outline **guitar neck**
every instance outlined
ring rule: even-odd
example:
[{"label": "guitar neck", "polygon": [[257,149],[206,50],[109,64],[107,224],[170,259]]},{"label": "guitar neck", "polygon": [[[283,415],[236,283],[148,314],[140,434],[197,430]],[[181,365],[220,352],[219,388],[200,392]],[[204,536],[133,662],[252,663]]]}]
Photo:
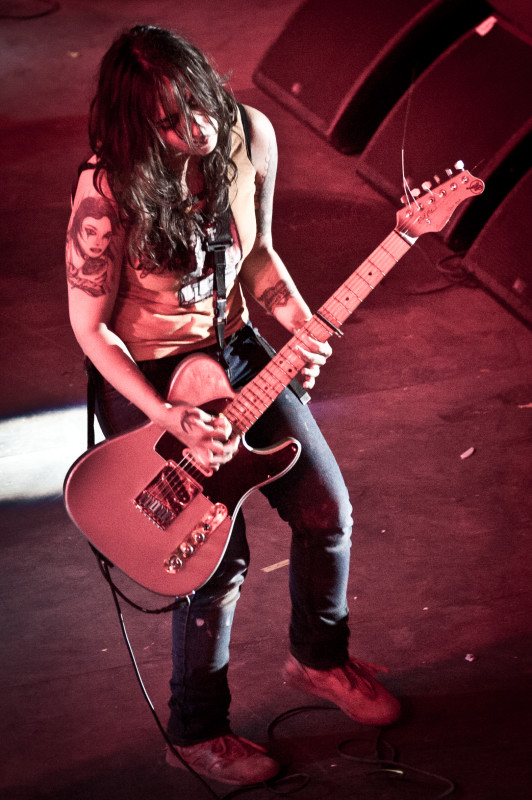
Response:
[{"label": "guitar neck", "polygon": [[224,414],[231,423],[234,431],[242,435],[251,427],[298,374],[307,361],[298,347],[303,346],[302,334],[307,334],[324,343],[334,334],[339,332],[339,328],[388,273],[415,242],[414,238],[404,238],[395,229],[386,238],[342,285],[334,293],[258,374],[237,394],[224,410]]}]

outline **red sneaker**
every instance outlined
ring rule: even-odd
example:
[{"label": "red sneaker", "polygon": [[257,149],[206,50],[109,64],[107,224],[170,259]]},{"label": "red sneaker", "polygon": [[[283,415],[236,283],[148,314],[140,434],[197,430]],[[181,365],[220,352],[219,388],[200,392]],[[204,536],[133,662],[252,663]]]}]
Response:
[{"label": "red sneaker", "polygon": [[343,666],[325,670],[318,670],[304,666],[291,655],[283,667],[283,679],[292,687],[330,701],[337,705],[345,714],[359,723],[379,726],[391,724],[398,719],[401,709],[399,701],[392,695],[373,677],[373,673],[378,668],[352,659]]},{"label": "red sneaker", "polygon": [[[246,739],[233,734],[230,734],[189,746],[175,746],[177,751],[186,763],[196,772],[200,775],[226,784],[242,786],[264,782],[274,777],[280,771],[280,765],[268,756],[265,749]],[[168,765],[187,769],[168,747],[166,758]]]}]

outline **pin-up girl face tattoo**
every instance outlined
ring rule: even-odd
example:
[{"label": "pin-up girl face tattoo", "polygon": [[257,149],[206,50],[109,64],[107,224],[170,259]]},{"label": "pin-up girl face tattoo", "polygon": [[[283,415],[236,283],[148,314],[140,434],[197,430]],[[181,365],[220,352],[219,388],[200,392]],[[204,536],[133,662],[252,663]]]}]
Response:
[{"label": "pin-up girl face tattoo", "polygon": [[105,294],[108,289],[108,269],[112,256],[112,239],[116,226],[116,215],[110,202],[102,197],[87,197],[82,200],[74,216],[69,232],[67,255],[68,278],[71,285],[80,288],[94,296]]},{"label": "pin-up girl face tattoo", "polygon": [[77,243],[79,248],[87,258],[97,258],[101,256],[109,244],[112,234],[112,225],[110,219],[106,216],[99,219],[90,216],[86,216],[81,223],[81,229],[77,237]]}]

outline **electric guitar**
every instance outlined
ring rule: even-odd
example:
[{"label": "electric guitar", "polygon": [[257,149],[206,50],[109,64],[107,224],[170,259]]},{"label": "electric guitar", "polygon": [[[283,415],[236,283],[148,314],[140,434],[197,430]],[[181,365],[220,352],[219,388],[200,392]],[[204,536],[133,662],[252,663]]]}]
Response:
[{"label": "electric guitar", "polygon": [[168,395],[169,403],[182,399],[213,414],[223,413],[242,440],[233,460],[211,473],[198,463],[178,439],[152,422],[99,444],[85,453],[71,467],[65,479],[64,493],[66,508],[72,520],[101,554],[139,584],[160,595],[187,596],[209,580],[222,559],[230,537],[233,521],[244,500],[252,491],[275,480],[288,472],[300,455],[300,443],[289,438],[268,449],[252,449],[245,440],[245,434],[303,367],[305,361],[298,348],[303,331],[321,342],[340,332],[340,327],[422,234],[441,230],[460,203],[484,191],[484,183],[459,166],[457,174],[447,169],[448,179],[433,186],[423,184],[424,193],[414,190],[406,199],[407,205],[396,214],[396,227],[300,330],[246,386],[235,394],[222,368],[208,356],[196,353],[184,359],[174,371]]}]

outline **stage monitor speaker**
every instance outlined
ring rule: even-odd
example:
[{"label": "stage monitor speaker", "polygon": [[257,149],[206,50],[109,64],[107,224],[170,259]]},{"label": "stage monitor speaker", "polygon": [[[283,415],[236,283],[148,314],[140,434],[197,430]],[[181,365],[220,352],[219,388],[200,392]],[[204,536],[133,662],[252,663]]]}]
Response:
[{"label": "stage monitor speaker", "polygon": [[532,36],[532,3],[528,0],[490,0],[490,4],[495,12],[501,15],[507,20]]},{"label": "stage monitor speaker", "polygon": [[378,190],[396,202],[403,193],[402,151],[404,147],[404,174],[411,189],[462,159],[467,169],[486,182],[485,194],[459,207],[442,233],[444,241],[454,251],[466,249],[506,194],[532,164],[532,40],[520,31],[492,16],[475,29],[467,33],[442,55],[425,72],[392,110],[378,129],[357,161],[356,171]]},{"label": "stage monitor speaker", "polygon": [[475,240],[465,257],[464,263],[468,271],[474,274],[485,288],[524,321],[532,326],[532,262],[530,256],[530,226],[532,215],[532,169],[517,184],[499,206]]},{"label": "stage monitor speaker", "polygon": [[361,151],[386,114],[418,75],[447,47],[491,12],[491,7],[483,0],[364,0],[308,0],[296,12],[279,37],[266,52],[252,76],[255,84],[342,152],[353,153]]}]

